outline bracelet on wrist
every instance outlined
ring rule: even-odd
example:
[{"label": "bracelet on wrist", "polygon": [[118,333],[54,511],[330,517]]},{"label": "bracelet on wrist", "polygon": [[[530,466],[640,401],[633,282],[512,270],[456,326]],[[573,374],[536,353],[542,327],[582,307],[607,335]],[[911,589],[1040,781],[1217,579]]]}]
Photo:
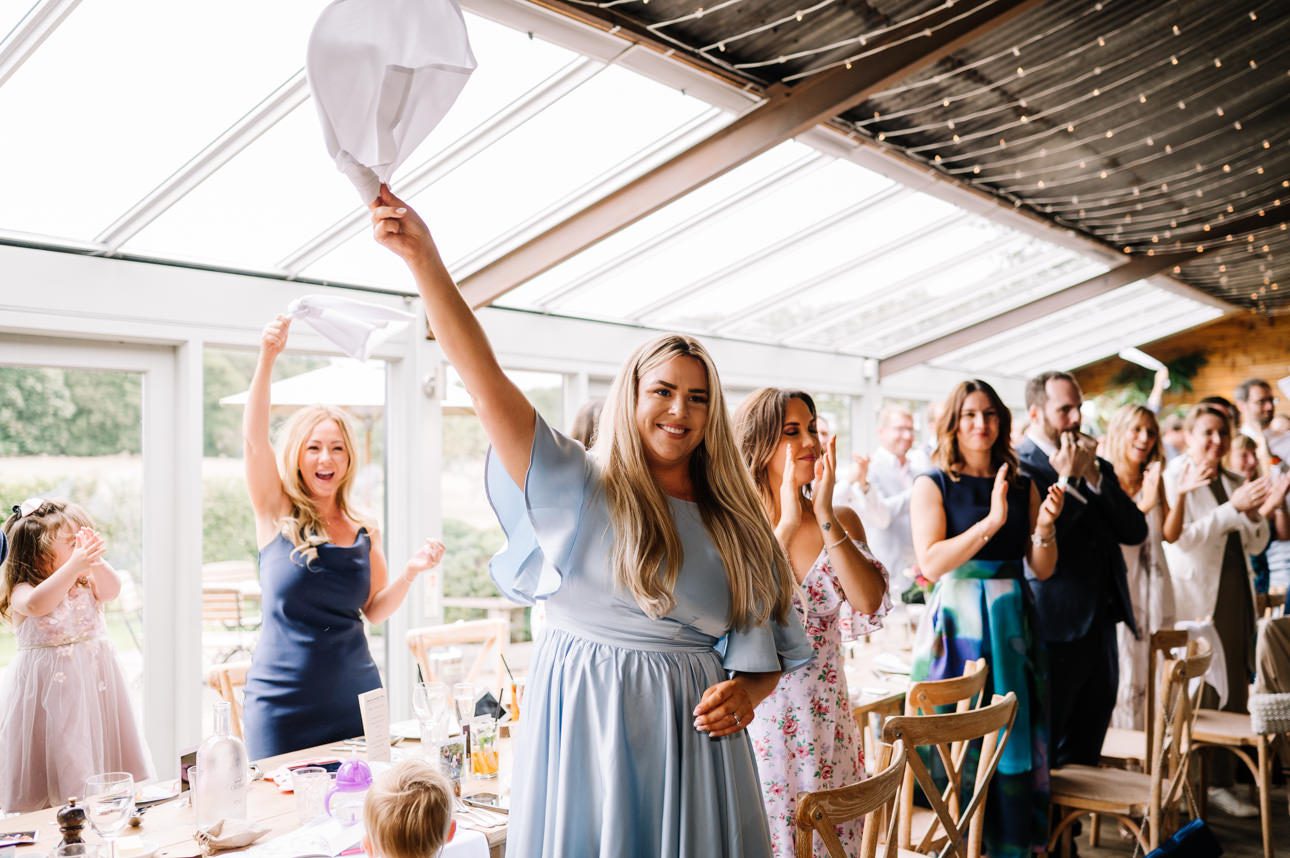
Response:
[{"label": "bracelet on wrist", "polygon": [[1031,533],[1031,541],[1033,546],[1040,548],[1048,548],[1056,545],[1055,531],[1050,531],[1047,536],[1041,535],[1038,530]]}]

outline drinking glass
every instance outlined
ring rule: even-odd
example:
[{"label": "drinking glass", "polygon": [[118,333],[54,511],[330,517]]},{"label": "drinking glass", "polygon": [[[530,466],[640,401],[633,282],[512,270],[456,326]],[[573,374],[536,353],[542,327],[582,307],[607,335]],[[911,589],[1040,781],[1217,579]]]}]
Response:
[{"label": "drinking glass", "polygon": [[414,686],[413,695],[413,707],[418,720],[423,722],[435,719],[441,715],[447,707],[449,695],[449,687],[443,682],[419,682]]},{"label": "drinking glass", "polygon": [[475,713],[476,694],[474,686],[470,683],[457,683],[452,686],[452,696],[457,718],[460,724],[465,725],[469,724]]},{"label": "drinking glass", "polygon": [[94,775],[87,780],[85,788],[85,806],[87,818],[96,832],[109,844],[109,858],[116,858],[116,840],[132,815],[134,802],[134,783],[132,775],[126,772],[111,772]]},{"label": "drinking glass", "polygon": [[497,778],[498,772],[497,721],[491,716],[485,715],[473,718],[470,723],[470,739],[472,746],[470,755],[472,774],[479,778]]},{"label": "drinking glass", "polygon": [[308,766],[292,770],[292,789],[296,797],[297,814],[300,824],[304,825],[325,815],[325,800],[332,783],[330,774],[324,767]]}]

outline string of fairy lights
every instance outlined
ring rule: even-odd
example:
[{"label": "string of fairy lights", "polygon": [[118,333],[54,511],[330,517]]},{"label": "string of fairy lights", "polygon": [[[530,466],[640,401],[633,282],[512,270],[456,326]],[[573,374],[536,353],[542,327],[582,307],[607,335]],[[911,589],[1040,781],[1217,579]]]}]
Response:
[{"label": "string of fairy lights", "polygon": [[[1030,15],[1031,28],[981,55],[967,54],[869,96],[872,114],[847,123],[853,136],[912,158],[1021,207],[1033,208],[1061,225],[1097,236],[1129,254],[1194,253],[1198,262],[1188,264],[1188,278],[1198,284],[1236,291],[1256,303],[1279,289],[1274,258],[1290,251],[1290,234],[1283,223],[1229,234],[1224,227],[1278,211],[1290,193],[1290,136],[1280,120],[1290,109],[1290,16],[1281,13],[1282,0],[1253,0],[1245,5],[1173,3],[1160,9],[1114,0],[1062,3]],[[800,26],[807,37],[819,20],[833,30],[850,11],[837,0],[818,0],[723,35],[708,28],[702,46],[685,43],[686,24],[720,13],[725,21],[744,0],[718,0],[646,25],[657,37],[742,75],[781,70],[778,81],[793,85],[935,34],[1002,0],[939,0],[910,7],[900,20],[885,19],[855,35],[769,56],[742,56],[739,50],[756,37]],[[650,0],[570,1],[603,9]]]}]

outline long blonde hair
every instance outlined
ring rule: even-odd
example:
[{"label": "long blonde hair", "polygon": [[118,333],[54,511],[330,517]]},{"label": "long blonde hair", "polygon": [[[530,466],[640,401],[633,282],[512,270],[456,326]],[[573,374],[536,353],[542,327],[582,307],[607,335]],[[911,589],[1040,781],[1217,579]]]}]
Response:
[{"label": "long blonde hair", "polygon": [[[1155,461],[1164,461],[1160,428],[1155,414],[1142,405],[1125,405],[1114,414],[1108,425],[1104,441],[1107,457],[1111,463],[1122,487],[1127,488],[1140,485],[1144,468]],[[1155,434],[1155,439],[1145,461],[1140,466],[1130,461],[1127,453],[1135,427],[1140,419],[1145,421]]]},{"label": "long blonde hair", "polygon": [[292,413],[279,432],[278,467],[283,489],[290,503],[290,512],[280,520],[281,533],[293,546],[292,556],[302,558],[307,566],[317,559],[318,547],[330,541],[324,523],[313,498],[309,494],[299,467],[301,450],[315,427],[327,419],[336,423],[347,453],[348,465],[337,486],[336,501],[338,511],[348,519],[370,529],[371,523],[351,506],[349,495],[356,471],[354,435],[348,416],[342,409],[324,405],[313,405]]},{"label": "long blonde hair", "polygon": [[690,337],[672,334],[644,343],[630,356],[613,383],[600,420],[592,456],[600,467],[614,539],[611,561],[616,584],[633,598],[648,617],[661,618],[675,606],[674,589],[684,559],[682,546],[664,493],[651,474],[635,419],[640,381],[646,373],[674,358],[684,356],[700,361],[705,370],[710,400],[703,438],[690,457],[689,468],[700,516],[723,562],[731,595],[730,623],[737,628],[759,625],[772,618],[781,623],[787,620],[793,586],[791,572],[747,471],[740,460],[715,365],[702,343]]},{"label": "long blonde hair", "polygon": [[762,388],[749,395],[741,404],[736,413],[734,427],[743,460],[751,475],[767,514],[772,514],[776,504],[777,488],[771,485],[769,467],[783,437],[783,426],[789,401],[796,398],[806,405],[813,419],[817,416],[814,400],[805,392],[771,388]]},{"label": "long blonde hair", "polygon": [[75,531],[82,527],[93,527],[92,518],[78,505],[62,500],[44,500],[25,516],[17,508],[4,523],[3,530],[9,545],[9,552],[0,568],[0,618],[9,619],[14,587],[20,584],[38,585],[54,572],[55,544],[66,528]]}]

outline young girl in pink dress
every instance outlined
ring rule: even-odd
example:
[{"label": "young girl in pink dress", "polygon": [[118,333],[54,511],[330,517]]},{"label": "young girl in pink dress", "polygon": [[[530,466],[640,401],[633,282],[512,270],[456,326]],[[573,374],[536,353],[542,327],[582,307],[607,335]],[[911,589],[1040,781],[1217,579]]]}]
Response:
[{"label": "young girl in pink dress", "polygon": [[[753,743],[776,858],[791,858],[794,854],[794,817],[799,793],[843,786],[864,779],[863,746],[850,704],[840,643],[880,627],[880,618],[891,608],[886,571],[866,547],[864,528],[853,509],[832,506],[836,464],[835,439],[824,445],[818,437],[814,401],[807,394],[768,388],[756,392],[743,402],[736,417],[736,431],[744,458],[798,582],[793,601],[816,655],[811,665],[781,679],[774,691],[757,706],[754,720],[747,728]],[[838,827],[836,831],[848,854],[859,854],[862,826],[854,823]],[[815,855],[826,856],[822,842],[816,839]]]},{"label": "young girl in pink dress", "polygon": [[70,796],[83,796],[86,779],[99,772],[128,771],[138,780],[152,776],[151,761],[135,723],[124,680],[105,628],[102,605],[119,595],[120,577],[103,558],[106,546],[82,508],[66,502],[31,499],[15,507],[3,527],[9,551],[0,568],[0,616],[13,622],[19,651],[0,680],[0,811],[19,812],[60,805]]}]

